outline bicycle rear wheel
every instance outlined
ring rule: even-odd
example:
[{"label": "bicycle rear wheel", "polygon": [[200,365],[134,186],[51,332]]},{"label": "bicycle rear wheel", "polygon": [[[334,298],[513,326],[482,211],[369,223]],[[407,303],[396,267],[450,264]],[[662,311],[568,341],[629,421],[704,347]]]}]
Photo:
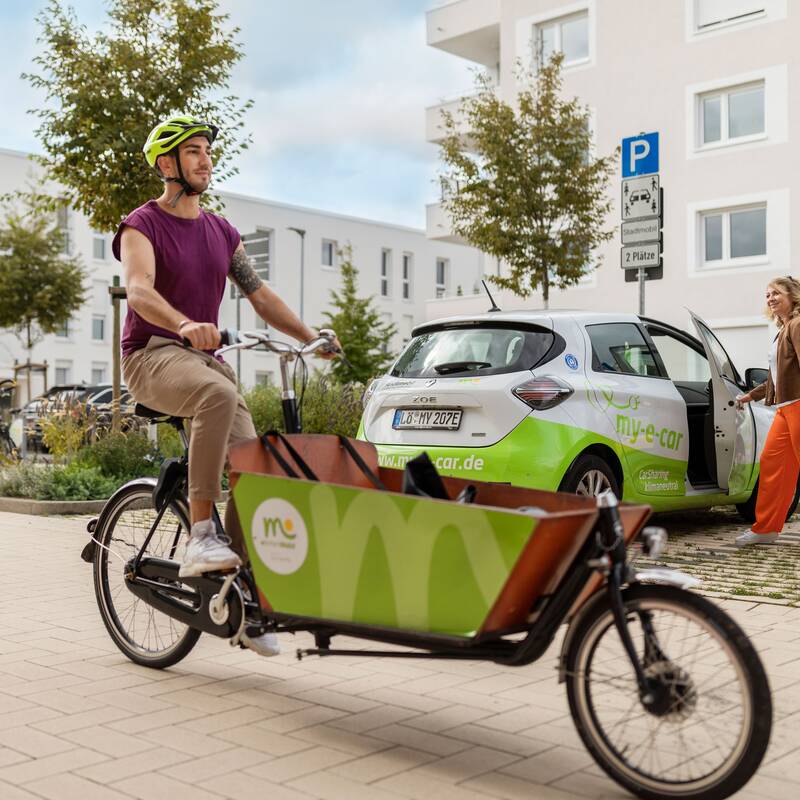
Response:
[{"label": "bicycle rear wheel", "polygon": [[[155,668],[166,668],[180,661],[192,650],[200,635],[200,631],[189,627],[152,607],[128,590],[124,574],[126,564],[139,552],[157,515],[152,498],[153,484],[142,482],[129,485],[111,499],[94,534],[98,544],[95,550],[94,583],[97,602],[104,624],[118,648],[135,663]],[[187,542],[190,525],[185,499],[172,502],[162,517],[144,555],[173,560],[181,560]]]},{"label": "bicycle rear wheel", "polygon": [[567,690],[571,712],[579,734],[596,762],[609,776],[637,796],[651,800],[722,800],[740,789],[753,776],[766,751],[771,733],[772,709],[769,686],[761,661],[747,636],[727,614],[705,598],[673,587],[636,585],[624,592],[626,618],[635,645],[657,699],[648,709],[642,704],[633,670],[616,629],[609,604],[601,603],[579,622],[567,655]]}]

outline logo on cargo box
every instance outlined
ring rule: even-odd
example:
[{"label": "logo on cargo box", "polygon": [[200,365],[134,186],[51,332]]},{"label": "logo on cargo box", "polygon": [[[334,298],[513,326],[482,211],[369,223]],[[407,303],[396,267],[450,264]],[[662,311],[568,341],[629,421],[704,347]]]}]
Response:
[{"label": "logo on cargo box", "polygon": [[262,562],[273,572],[284,575],[296,572],[304,564],[308,550],[308,535],[306,525],[299,511],[288,501],[278,498],[270,498],[259,505],[253,516],[251,529],[254,546]]}]

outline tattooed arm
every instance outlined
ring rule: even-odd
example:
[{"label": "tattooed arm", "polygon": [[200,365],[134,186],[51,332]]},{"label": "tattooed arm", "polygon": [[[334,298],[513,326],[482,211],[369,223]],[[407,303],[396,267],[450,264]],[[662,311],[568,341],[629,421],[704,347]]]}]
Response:
[{"label": "tattooed arm", "polygon": [[170,304],[154,287],[156,274],[155,257],[152,245],[148,238],[138,231],[127,226],[123,231],[121,239],[121,260],[123,265],[128,305],[145,320],[156,326],[173,331],[188,339],[195,348],[206,350],[217,346],[221,338],[214,324],[193,322],[174,308]]},{"label": "tattooed arm", "polygon": [[315,337],[315,333],[299,319],[274,291],[262,283],[252,266],[241,242],[232,257],[229,275],[231,281],[237,285],[253,306],[257,314],[268,324],[301,342],[306,343]]}]

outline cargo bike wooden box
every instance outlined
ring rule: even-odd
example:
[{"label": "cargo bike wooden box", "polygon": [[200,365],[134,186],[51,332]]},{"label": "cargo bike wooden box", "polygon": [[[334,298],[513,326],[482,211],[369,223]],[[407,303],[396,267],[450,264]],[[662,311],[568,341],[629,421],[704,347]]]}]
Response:
[{"label": "cargo bike wooden box", "polygon": [[[315,646],[299,648],[297,655],[486,660],[520,668],[544,655],[564,621],[568,623],[558,658],[559,678],[566,682],[570,712],[582,740],[598,764],[618,783],[642,798],[722,799],[739,790],[759,767],[769,740],[772,716],[769,684],[755,650],[741,629],[714,603],[686,590],[690,577],[658,568],[636,570],[627,562],[626,547],[639,533],[645,550],[654,551],[661,537],[657,530],[643,529],[650,508],[618,504],[612,494],[592,498],[442,478],[447,497],[473,499],[465,503],[403,493],[403,472],[378,468],[375,450],[367,443],[331,436],[271,435],[235,446],[230,453],[232,498],[226,518],[228,534],[246,545],[251,564],[238,571],[180,579],[177,572],[188,523],[185,461],[165,465],[159,480],[141,479],[121,487],[90,527],[92,538],[83,557],[93,563],[98,607],[115,644],[133,661],[165,668],[188,654],[202,631],[238,642],[243,632],[311,633]],[[361,649],[335,647],[337,635],[371,641]],[[151,614],[135,628],[131,619],[144,609]]]}]

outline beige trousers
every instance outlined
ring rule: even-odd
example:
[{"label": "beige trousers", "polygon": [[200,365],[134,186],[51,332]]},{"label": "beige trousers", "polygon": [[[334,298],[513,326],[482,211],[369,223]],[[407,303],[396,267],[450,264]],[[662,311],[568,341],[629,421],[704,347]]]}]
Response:
[{"label": "beige trousers", "polygon": [[170,415],[191,418],[191,431],[189,453],[189,499],[194,500],[222,500],[221,482],[228,446],[257,436],[249,410],[237,388],[235,373],[231,367],[200,351],[184,347],[173,340],[153,335],[146,347],[128,355],[122,360],[122,372],[128,388],[136,400],[150,408]]}]

